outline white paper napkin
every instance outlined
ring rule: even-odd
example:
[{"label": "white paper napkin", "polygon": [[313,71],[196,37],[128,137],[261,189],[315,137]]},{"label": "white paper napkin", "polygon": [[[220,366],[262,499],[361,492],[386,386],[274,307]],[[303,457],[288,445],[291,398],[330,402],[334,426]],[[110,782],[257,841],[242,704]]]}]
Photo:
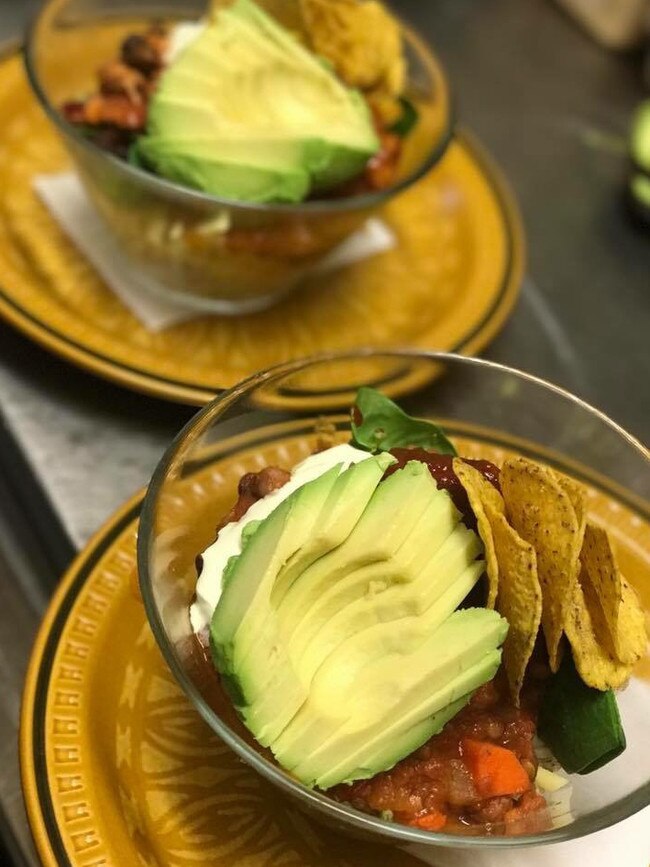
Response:
[{"label": "white paper napkin", "polygon": [[[88,259],[120,300],[148,330],[158,331],[200,315],[197,311],[156,297],[156,283],[139,271],[125,256],[118,243],[107,230],[75,173],[67,172],[54,175],[41,175],[34,178],[34,189],[58,223],[84,256]],[[386,224],[372,217],[356,232],[320,260],[314,267],[315,274],[331,271],[394,247],[396,242],[394,234]]]}]

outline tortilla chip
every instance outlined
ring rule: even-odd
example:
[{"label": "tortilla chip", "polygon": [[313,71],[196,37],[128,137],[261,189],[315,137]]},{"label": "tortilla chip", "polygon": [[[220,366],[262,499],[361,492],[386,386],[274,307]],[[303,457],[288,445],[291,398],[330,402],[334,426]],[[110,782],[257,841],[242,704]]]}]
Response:
[{"label": "tortilla chip", "polygon": [[537,557],[538,575],[542,590],[542,623],[548,651],[550,667],[554,673],[558,670],[561,657],[560,645],[568,610],[572,602],[580,568],[579,555],[582,544],[583,523],[578,518],[569,496],[550,469],[523,458],[508,459],[502,467],[500,481],[507,516],[511,524],[523,539],[534,547]]},{"label": "tortilla chip", "polygon": [[497,513],[504,513],[505,509],[504,503],[500,494],[492,484],[474,467],[458,458],[453,459],[453,469],[466,492],[473,512],[477,520],[478,532],[485,548],[486,568],[488,579],[488,596],[486,604],[486,608],[494,608],[496,602],[499,585],[499,561],[496,554],[491,525],[486,512],[488,507]]},{"label": "tortilla chip", "polygon": [[537,560],[534,548],[520,537],[508,523],[503,512],[494,509],[487,503],[486,512],[491,527],[497,561],[499,566],[499,588],[496,607],[500,614],[508,620],[509,628],[503,650],[503,662],[513,699],[517,707],[527,665],[533,652],[541,621],[542,609],[542,593],[537,571]]},{"label": "tortilla chip", "polygon": [[608,534],[603,528],[589,523],[586,528],[581,556],[586,578],[593,587],[595,595],[602,610],[602,617],[595,620],[594,627],[601,645],[609,648],[620,662],[627,664],[634,664],[644,655],[647,643],[644,613],[633,589],[626,582],[623,590],[624,579],[618,567]]},{"label": "tortilla chip", "polygon": [[395,97],[401,94],[404,87],[406,69],[403,54],[402,35],[399,23],[379,0],[300,0],[304,24],[314,51],[331,62],[338,75],[349,85],[364,90],[371,90]]},{"label": "tortilla chip", "polygon": [[568,496],[574,508],[580,527],[583,535],[586,524],[586,516],[587,512],[586,497],[586,492],[584,487],[569,477],[556,471],[552,471],[559,484]]},{"label": "tortilla chip", "polygon": [[568,608],[565,629],[570,642],[576,667],[581,678],[588,686],[604,691],[623,686],[631,674],[632,666],[621,663],[604,647],[598,641],[595,629],[595,623],[591,613],[598,601],[595,592],[586,581],[586,594],[581,581],[576,581],[573,590],[571,602]]},{"label": "tortilla chip", "polygon": [[616,645],[616,654],[621,662],[634,664],[646,654],[648,642],[648,633],[645,613],[636,592],[627,581],[624,576],[621,576],[622,601],[619,611],[618,631]]}]

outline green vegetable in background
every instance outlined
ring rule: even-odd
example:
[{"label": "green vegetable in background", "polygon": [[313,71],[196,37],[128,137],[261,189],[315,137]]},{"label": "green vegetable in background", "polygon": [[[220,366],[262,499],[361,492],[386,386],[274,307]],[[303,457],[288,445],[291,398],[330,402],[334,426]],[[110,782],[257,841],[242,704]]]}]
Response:
[{"label": "green vegetable in background", "polygon": [[440,428],[432,422],[413,418],[404,413],[395,403],[373,388],[361,387],[358,392],[352,412],[352,421],[353,445],[372,452],[389,450],[396,447],[420,447],[433,450],[444,454],[457,455],[456,450]]},{"label": "green vegetable in background", "polygon": [[632,213],[640,224],[650,228],[650,100],[644,100],[636,111],[633,119],[630,143],[630,153],[633,164],[632,173],[628,180],[627,191],[627,201]]},{"label": "green vegetable in background", "polygon": [[632,127],[631,140],[631,151],[632,157],[637,167],[646,173],[650,173],[650,100],[645,100],[638,108],[635,113]]},{"label": "green vegetable in background", "polygon": [[621,754],[626,747],[626,741],[614,692],[610,690],[603,692],[587,686],[578,675],[571,654],[567,652],[559,670],[549,681],[540,710],[538,722],[538,732],[567,773],[587,774],[600,768]]}]

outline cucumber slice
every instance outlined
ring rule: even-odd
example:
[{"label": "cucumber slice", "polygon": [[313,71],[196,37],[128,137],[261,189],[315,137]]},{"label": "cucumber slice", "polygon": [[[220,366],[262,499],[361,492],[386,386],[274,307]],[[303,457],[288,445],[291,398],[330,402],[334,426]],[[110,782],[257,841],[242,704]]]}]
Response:
[{"label": "cucumber slice", "polygon": [[615,696],[612,690],[604,692],[588,687],[581,679],[576,670],[571,654],[566,653],[559,671],[550,679],[541,706],[538,723],[538,732],[567,773],[587,774],[602,767],[622,753],[626,747],[626,741]]}]

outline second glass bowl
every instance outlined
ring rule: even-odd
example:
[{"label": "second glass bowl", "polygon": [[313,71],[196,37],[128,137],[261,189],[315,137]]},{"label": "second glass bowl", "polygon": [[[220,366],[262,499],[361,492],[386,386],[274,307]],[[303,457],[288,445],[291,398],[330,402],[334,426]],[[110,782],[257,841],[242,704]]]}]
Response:
[{"label": "second glass bowl", "polygon": [[64,142],[86,190],[105,223],[138,273],[139,283],[151,293],[200,311],[233,315],[263,309],[297,287],[325,255],[358,229],[377,209],[423,176],[443,155],[453,132],[447,80],[436,57],[410,29],[404,28],[408,96],[419,108],[419,121],[407,138],[396,183],[377,192],[292,205],[257,205],[225,200],[180,186],[126,163],[89,142],[61,116],[60,104],[93,91],[98,66],[117,55],[122,38],[158,19],[171,24],[199,20],[206,4],[176,0],[163,3],[152,0],[136,0],[118,6],[110,0],[49,0],[29,31],[25,49],[26,69],[34,92]]}]

